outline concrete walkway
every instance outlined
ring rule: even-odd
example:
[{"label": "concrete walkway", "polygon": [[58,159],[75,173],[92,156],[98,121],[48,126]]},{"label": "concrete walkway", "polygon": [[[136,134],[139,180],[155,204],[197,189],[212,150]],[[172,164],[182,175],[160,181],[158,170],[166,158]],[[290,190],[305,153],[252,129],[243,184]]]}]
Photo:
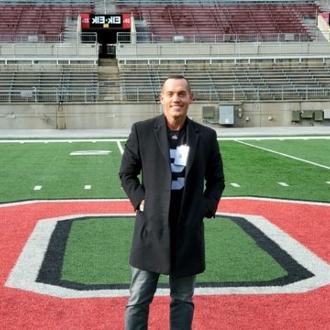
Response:
[{"label": "concrete walkway", "polygon": [[[41,139],[43,138],[54,139],[99,138],[126,138],[129,133],[130,129],[67,129],[63,130],[49,129],[0,129],[0,139]],[[330,136],[330,126],[312,126],[308,127],[264,127],[240,128],[212,127],[216,130],[219,137],[267,137],[300,136]]]}]

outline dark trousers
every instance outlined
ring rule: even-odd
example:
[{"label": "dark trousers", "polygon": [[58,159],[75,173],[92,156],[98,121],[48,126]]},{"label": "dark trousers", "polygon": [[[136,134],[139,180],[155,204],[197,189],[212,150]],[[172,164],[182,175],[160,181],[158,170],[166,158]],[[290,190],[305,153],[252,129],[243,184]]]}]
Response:
[{"label": "dark trousers", "polygon": [[[125,330],[144,330],[148,329],[148,322],[149,306],[152,301],[157,285],[160,274],[142,270],[132,267],[132,277],[130,289],[130,294],[125,312]],[[195,276],[176,278],[169,276],[170,294],[171,298],[170,307],[170,330],[190,330],[193,317],[194,306],[192,300],[194,290]]]}]

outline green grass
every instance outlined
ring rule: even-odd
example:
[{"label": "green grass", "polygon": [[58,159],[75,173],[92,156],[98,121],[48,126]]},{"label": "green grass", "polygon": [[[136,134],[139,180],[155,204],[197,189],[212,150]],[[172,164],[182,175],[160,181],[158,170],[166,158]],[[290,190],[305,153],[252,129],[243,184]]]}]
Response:
[{"label": "green grass", "polygon": [[[120,187],[118,173],[121,157],[117,144],[113,142],[100,141],[95,143],[87,142],[60,143],[56,142],[47,143],[0,143],[0,202],[6,202],[23,200],[77,198],[127,198]],[[326,183],[330,178],[329,170],[299,161],[254,148],[232,141],[225,141],[220,142],[223,157],[226,180],[226,188],[223,196],[254,196],[330,202],[330,185]],[[315,140],[251,140],[247,142],[311,161],[330,166],[330,140],[322,139]],[[108,156],[70,156],[70,152],[78,150],[112,150]],[[289,187],[281,187],[278,182],[288,182]],[[38,184],[43,188],[39,192],[32,189]],[[230,183],[240,183],[240,188],[233,188]],[[91,190],[85,190],[84,185],[92,185]]]},{"label": "green grass", "polygon": [[[221,148],[223,156],[226,181],[225,196],[253,196],[281,198],[300,200],[323,201],[330,202],[330,185],[326,183],[330,178],[330,173],[328,169],[322,168],[296,160],[288,158],[265,151],[257,149],[231,141],[225,141],[221,143]],[[229,183],[238,183],[242,187],[238,188],[232,187]],[[286,182],[290,187],[280,186],[277,182]],[[266,146],[267,141],[263,141],[263,146]],[[302,144],[309,141],[298,141]],[[322,157],[329,158],[330,154]],[[325,143],[330,144],[329,140]],[[278,141],[279,144],[283,142]]]},{"label": "green grass", "polygon": [[280,141],[282,140],[261,140],[245,141],[252,144],[258,146],[270,149],[309,161],[315,162],[321,165],[324,165],[330,167],[330,139],[321,139],[299,140],[294,140],[290,139]]},{"label": "green grass", "polygon": [[[62,272],[62,279],[85,284],[129,283],[130,277],[128,262],[128,257],[133,225],[133,221],[126,218],[103,218],[91,218],[73,221],[66,247]],[[276,261],[256,245],[255,241],[238,226],[228,219],[217,218],[216,220],[205,221],[206,255],[207,271],[198,277],[198,282],[226,282],[267,281],[283,276],[287,274]],[[160,282],[166,282],[164,275]]]},{"label": "green grass", "polygon": [[[89,142],[85,143],[52,143],[0,144],[0,161],[2,165],[0,169],[0,202],[17,200],[36,199],[84,198],[123,198],[124,194],[121,189],[118,177],[118,171],[121,157],[116,143],[106,142],[93,143]],[[70,152],[79,150],[112,150],[109,156],[70,156]],[[33,191],[34,185],[41,185],[43,190],[37,191]],[[85,185],[91,185],[93,189],[89,190],[83,189]]]}]

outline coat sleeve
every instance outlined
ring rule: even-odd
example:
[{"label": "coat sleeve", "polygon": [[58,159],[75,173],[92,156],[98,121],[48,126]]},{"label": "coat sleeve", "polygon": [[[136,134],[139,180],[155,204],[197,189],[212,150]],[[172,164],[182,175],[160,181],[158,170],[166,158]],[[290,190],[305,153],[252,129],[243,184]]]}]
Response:
[{"label": "coat sleeve", "polygon": [[122,186],[124,190],[131,202],[135,210],[138,208],[145,195],[145,191],[143,186],[140,181],[139,176],[142,166],[138,136],[137,131],[136,124],[134,124],[126,144],[122,158],[119,174]]},{"label": "coat sleeve", "polygon": [[216,132],[212,130],[212,134],[210,143],[211,147],[207,163],[205,178],[205,187],[204,196],[206,200],[207,207],[207,211],[205,216],[208,218],[214,217],[216,212],[218,203],[220,199],[225,186],[222,158],[220,153],[219,146],[217,139]]}]

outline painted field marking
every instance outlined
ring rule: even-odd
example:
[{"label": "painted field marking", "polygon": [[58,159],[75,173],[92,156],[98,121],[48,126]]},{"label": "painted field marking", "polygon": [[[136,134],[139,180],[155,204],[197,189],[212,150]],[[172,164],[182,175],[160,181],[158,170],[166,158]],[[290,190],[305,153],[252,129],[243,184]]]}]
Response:
[{"label": "painted field marking", "polygon": [[79,151],[74,151],[70,153],[70,156],[101,156],[110,154],[112,152],[109,150],[77,150]]},{"label": "painted field marking", "polygon": [[330,181],[326,181],[327,184],[330,184]]},{"label": "painted field marking", "polygon": [[284,182],[277,182],[278,184],[284,187],[288,187],[290,185]]},{"label": "painted field marking", "polygon": [[[73,140],[71,139],[66,138],[60,139],[47,139],[49,138],[43,139],[30,139],[26,138],[16,139],[9,139],[11,140],[5,139],[1,139],[0,137],[0,144],[11,143],[19,143],[23,144],[25,143],[38,144],[43,143],[46,141],[49,143],[77,143],[86,142],[90,143],[92,138],[78,138]],[[101,138],[99,139],[93,139],[93,141],[98,142],[119,142],[117,141],[126,142],[127,138]],[[231,140],[233,139],[232,137]]]},{"label": "painted field marking", "polygon": [[[80,212],[73,214],[48,218],[39,219],[28,239],[6,281],[5,286],[48,295],[56,297],[69,298],[81,298],[112,297],[127,296],[129,292],[127,289],[76,290],[42,283],[36,281],[38,274],[40,268],[52,234],[58,221],[63,221],[83,217],[97,217],[112,216],[121,217],[134,216],[134,213],[99,213]],[[330,283],[330,265],[315,254],[284,231],[262,216],[250,215],[235,213],[217,213],[217,215],[236,216],[243,217],[286,251],[300,264],[314,274],[315,276],[304,280],[287,284],[283,286],[241,287],[200,287],[196,288],[196,294],[203,295],[244,294],[275,294],[285,293],[287,294],[307,292]],[[169,289],[157,289],[156,295],[160,296],[169,294]]]},{"label": "painted field marking", "polygon": [[236,188],[242,187],[237,183],[230,183],[230,185]]},{"label": "painted field marking", "polygon": [[117,145],[121,154],[121,156],[124,152],[124,150],[122,146],[120,141],[118,139],[117,144]]},{"label": "painted field marking", "polygon": [[39,191],[43,188],[42,187],[41,185],[38,185],[34,186],[33,190],[35,191]]},{"label": "painted field marking", "polygon": [[235,141],[242,144],[258,149],[272,153],[276,154],[292,159],[306,163],[319,167],[324,168],[330,170],[330,167],[325,165],[320,164],[315,162],[309,161],[308,160],[293,156],[273,150],[268,148],[257,146],[253,144],[245,142],[244,142],[241,140],[236,139]]},{"label": "painted field marking", "polygon": [[85,185],[84,188],[86,190],[90,190],[91,189],[91,185]]},{"label": "painted field marking", "polygon": [[[330,140],[330,136],[325,135],[304,137],[300,136],[288,136],[280,137],[276,136],[260,137],[242,137],[234,136],[222,137],[220,134],[217,138],[218,141],[237,141],[238,139],[241,141],[247,141],[251,140],[254,141],[258,138],[258,141],[273,140],[278,140],[280,139],[284,141],[289,140]],[[57,138],[51,139],[47,138],[41,139],[30,139],[26,138],[14,139],[0,139],[0,144],[9,143],[19,143],[23,144],[26,143],[43,143],[44,141],[48,141],[48,143],[62,143],[85,142],[91,142],[91,138],[77,138],[73,140],[69,140],[68,138],[59,139]],[[128,138],[97,138],[92,141],[101,142],[126,142]]]}]

